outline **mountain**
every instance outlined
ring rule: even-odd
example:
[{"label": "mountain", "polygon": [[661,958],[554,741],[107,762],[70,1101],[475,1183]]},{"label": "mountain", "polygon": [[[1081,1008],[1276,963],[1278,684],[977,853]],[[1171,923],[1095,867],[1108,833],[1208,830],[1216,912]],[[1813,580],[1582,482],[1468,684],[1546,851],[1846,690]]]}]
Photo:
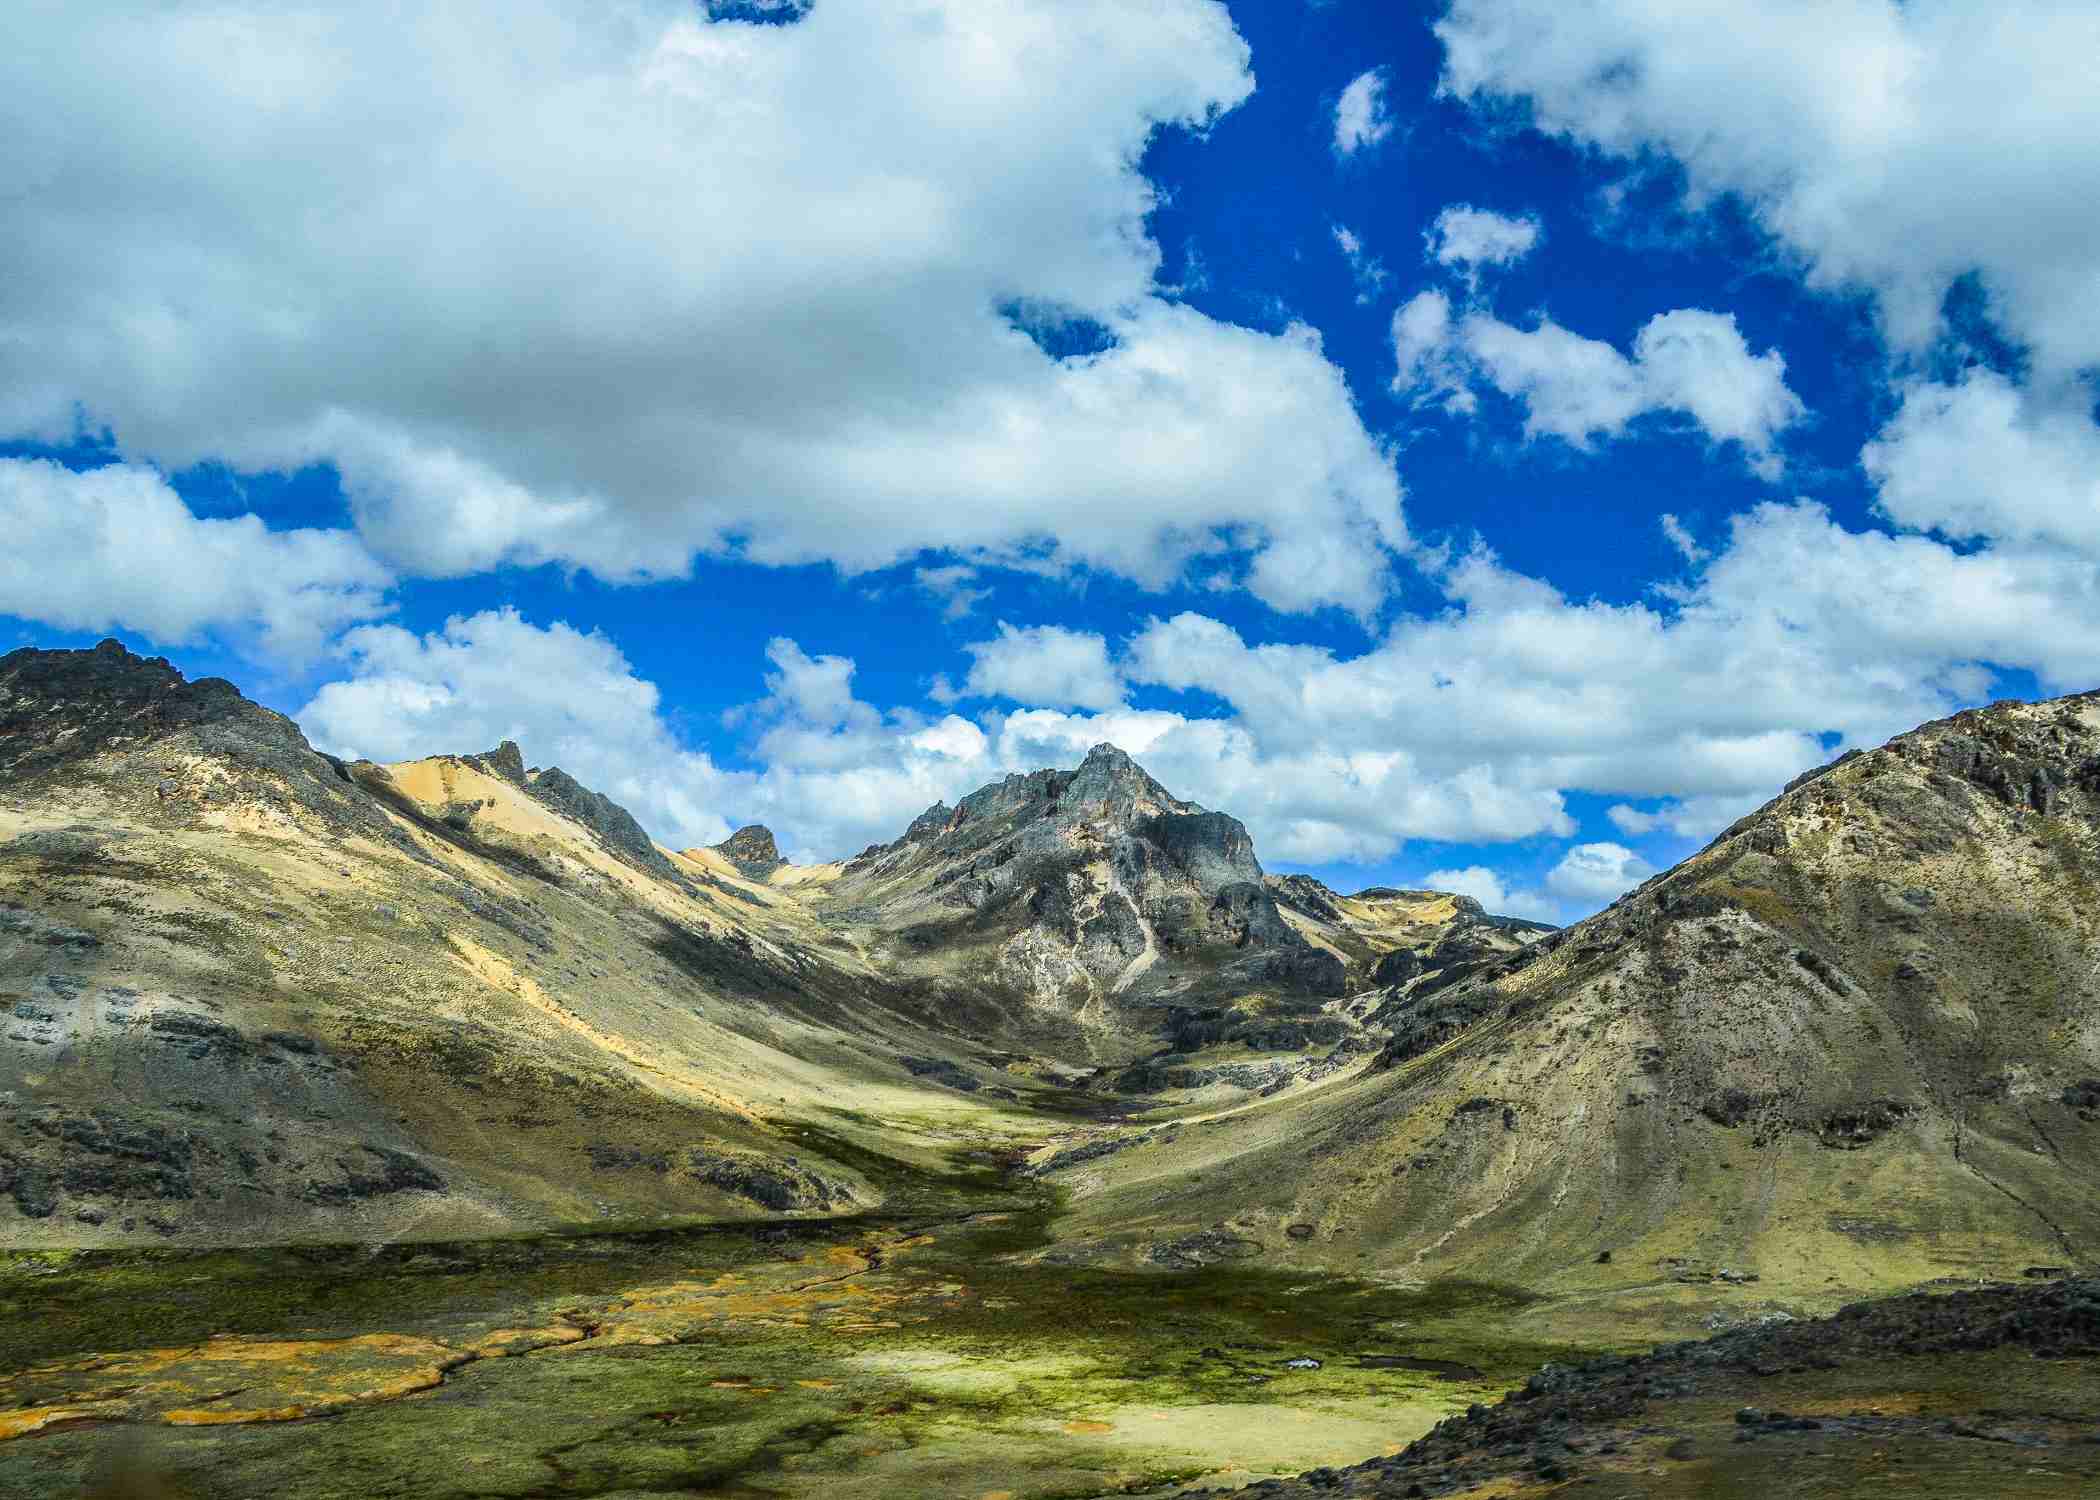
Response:
[{"label": "mountain", "polygon": [[1394,989],[1367,1020],[1387,1035],[1374,1060],[1318,1089],[1129,1140],[1095,1181],[1079,1181],[1063,1253],[1143,1260],[1208,1231],[1276,1261],[1490,1277],[1602,1299],[1723,1306],[1955,1278],[2019,1277],[2028,1266],[2089,1267],[2100,1248],[2100,772],[2100,696],[2001,704],[1934,723],[1804,776],[1699,853],[1590,918],[1441,986]]},{"label": "mountain", "polygon": [[[855,951],[737,870],[671,855],[651,843],[624,810],[556,769],[527,770],[515,746],[388,767],[319,755],[292,724],[217,680],[191,682],[108,641],[91,652],[17,651],[0,660],[0,1198],[14,1244],[124,1243],[156,1235],[209,1240],[487,1233],[510,1225],[675,1214],[751,1215],[870,1206],[883,1190],[779,1123],[927,1095],[904,1062],[950,1045],[882,1005],[888,990]],[[916,1107],[931,1132],[994,1113],[960,1092],[942,1089]],[[881,1147],[893,1159],[939,1162],[940,1146],[887,1130]]]},{"label": "mountain", "polygon": [[1353,988],[1398,986],[1417,992],[1453,983],[1483,965],[1507,957],[1555,929],[1551,924],[1487,913],[1479,900],[1462,894],[1374,887],[1344,897],[1309,875],[1268,876],[1268,882],[1281,911],[1301,936],[1343,960]]},{"label": "mountain", "polygon": [[[1179,799],[1112,747],[931,807],[892,841],[835,864],[792,865],[757,825],[711,847],[664,849],[615,801],[511,745],[384,765],[319,754],[284,717],[109,641],[91,651],[0,656],[0,1239],[13,1354],[0,1407],[0,1491],[92,1484],[134,1435],[193,1493],[343,1493],[469,1459],[492,1493],[643,1493],[744,1482],[795,1493],[1081,1492],[1391,1455],[1291,1482],[1308,1493],[1536,1495],[1587,1477],[1656,1497],[1919,1474],[1918,1494],[2078,1493],[2100,1204],[2100,696],[1993,704],[1804,775],[1693,857],[1565,931],[1489,913],[1456,893],[1327,885],[1265,870],[1237,820]],[[1813,1321],[1866,1292],[1931,1291]]]},{"label": "mountain", "polygon": [[671,1214],[729,1217],[871,1208],[914,1172],[942,1170],[957,1135],[1026,1144],[1071,1121],[1179,1098],[1245,1098],[1369,1056],[1381,1040],[1337,1000],[1348,965],[1285,920],[1240,823],[1174,798],[1121,753],[1101,746],[1077,769],[1010,778],[918,818],[901,839],[840,865],[788,866],[767,830],[747,827],[713,849],[661,849],[624,808],[555,767],[528,767],[516,744],[386,766],[317,753],[287,718],[109,641],[89,652],[18,650],[0,662],[0,1224],[17,1244],[474,1234],[514,1225]]},{"label": "mountain", "polygon": [[658,847],[619,805],[512,747],[383,766],[319,755],[282,716],[108,642],[90,652],[17,652],[0,660],[0,1196],[8,1237],[23,1244],[470,1233],[571,1220],[868,1209],[949,1162],[958,1141],[1033,1153],[1023,1175],[1065,1190],[1050,1256],[1142,1268],[1237,1260],[1403,1276],[1468,1275],[1680,1313],[2091,1262],[2100,1227],[2091,1181],[2100,1163],[2100,699],[2001,704],[1934,723],[1802,778],[1686,862],[1564,932],[1491,914],[1454,894],[1377,888],[1348,895],[1263,868],[1241,823],[1176,797],[1113,747],[931,807],[894,840],[832,865],[787,865],[764,828],[681,853]]},{"label": "mountain", "polygon": [[1280,911],[1242,823],[1172,796],[1121,750],[1105,744],[1094,747],[1076,770],[1016,775],[920,814],[896,842],[872,847],[844,865],[827,894],[826,920],[869,929],[880,963],[897,975],[1001,997],[1020,1034],[1091,1056],[1125,1060],[1139,1041],[1172,1030],[1178,1012],[1237,999],[1258,1008],[1314,1011],[1343,989],[1344,963],[1302,937]]}]

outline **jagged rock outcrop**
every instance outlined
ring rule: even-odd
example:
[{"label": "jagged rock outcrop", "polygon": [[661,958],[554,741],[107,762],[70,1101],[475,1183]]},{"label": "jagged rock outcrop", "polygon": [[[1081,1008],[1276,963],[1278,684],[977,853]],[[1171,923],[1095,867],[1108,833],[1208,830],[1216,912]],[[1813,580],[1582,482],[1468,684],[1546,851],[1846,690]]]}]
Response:
[{"label": "jagged rock outcrop", "polygon": [[773,832],[763,825],[753,824],[738,829],[726,840],[712,847],[736,866],[741,873],[752,879],[763,879],[786,863],[780,856]]},{"label": "jagged rock outcrop", "polygon": [[394,832],[350,782],[344,763],[314,750],[292,720],[247,700],[231,682],[213,677],[190,682],[163,657],[142,658],[111,638],[86,651],[22,649],[0,658],[0,784],[16,787],[91,787],[157,814],[156,821],[186,821],[237,802],[260,805],[336,828],[354,827],[375,837],[394,839]]},{"label": "jagged rock outcrop", "polygon": [[515,741],[504,740],[493,750],[476,755],[464,757],[468,762],[520,788],[528,787],[528,771],[520,748]]}]

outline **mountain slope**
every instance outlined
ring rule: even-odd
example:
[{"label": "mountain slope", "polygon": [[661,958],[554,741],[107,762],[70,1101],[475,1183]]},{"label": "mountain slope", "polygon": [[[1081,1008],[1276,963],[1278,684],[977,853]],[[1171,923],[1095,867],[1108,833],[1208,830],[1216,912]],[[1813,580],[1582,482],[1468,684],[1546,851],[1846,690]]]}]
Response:
[{"label": "mountain slope", "polygon": [[554,770],[527,774],[513,749],[387,768],[317,755],[293,725],[216,681],[191,682],[110,642],[92,652],[17,652],[0,660],[0,1201],[15,1243],[92,1243],[157,1232],[186,1238],[385,1237],[670,1212],[734,1216],[871,1205],[881,1190],[784,1121],[860,1129],[830,1110],[890,1119],[879,1144],[888,1156],[937,1164],[951,1132],[1010,1133],[1005,1102],[921,1084],[906,1063],[949,1044],[885,1004],[891,993],[856,952],[764,887],[637,842],[631,818]]},{"label": "mountain slope", "polygon": [[1701,852],[1596,916],[1441,990],[1394,993],[1380,1011],[1391,1036],[1377,1058],[1314,1089],[1199,1121],[1118,1152],[1083,1194],[1067,1232],[1102,1253],[1140,1253],[1216,1223],[1266,1255],[1419,1274],[1448,1271],[1600,1292],[1707,1285],[1734,1299],[1916,1283],[1940,1276],[2018,1276],[2029,1265],[2091,1265],[2100,1249],[2100,711],[2089,695],[2042,704],[2001,704],[1927,726],[1805,778]]},{"label": "mountain slope", "polygon": [[952,1148],[1038,1138],[1080,1114],[1117,1113],[1166,1088],[1238,1098],[1379,1042],[1357,1019],[1327,1016],[1345,968],[1284,921],[1241,825],[1174,798],[1121,754],[1102,746],[1078,769],[1010,779],[921,818],[903,838],[842,866],[786,866],[765,829],[744,829],[718,849],[662,850],[624,809],[555,768],[528,768],[516,746],[385,766],[317,754],[293,725],[217,680],[194,681],[108,641],[91,652],[20,651],[0,659],[0,1220],[18,1244],[101,1243],[154,1233],[196,1240],[473,1234],[515,1225],[670,1214],[729,1217],[873,1207],[891,1175],[943,1168]]}]

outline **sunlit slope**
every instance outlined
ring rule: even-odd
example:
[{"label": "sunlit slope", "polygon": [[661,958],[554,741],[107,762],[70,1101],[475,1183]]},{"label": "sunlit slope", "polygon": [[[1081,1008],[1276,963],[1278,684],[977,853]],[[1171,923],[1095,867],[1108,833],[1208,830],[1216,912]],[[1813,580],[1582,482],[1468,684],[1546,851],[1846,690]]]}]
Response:
[{"label": "sunlit slope", "polygon": [[1650,1283],[1744,1288],[1742,1298],[1914,1283],[1940,1276],[2020,1276],[2028,1266],[2091,1265],[2100,1245],[2100,853],[2100,701],[2088,697],[1983,710],[1931,725],[1807,779],[1611,909],[1450,987],[1383,1007],[1393,1037],[1380,1054],[1320,1085],[1148,1135],[1139,1145],[1051,1174],[1078,1194],[1067,1235],[1098,1253],[1145,1255],[1199,1230],[1228,1233],[1256,1246],[1223,1251],[1412,1275],[1454,1273],[1600,1290]]},{"label": "sunlit slope", "polygon": [[881,1194],[850,1166],[779,1135],[774,1120],[890,1119],[884,1150],[930,1161],[950,1129],[1004,1129],[1006,1102],[920,1083],[903,1063],[935,1040],[883,1004],[867,964],[764,884],[629,843],[570,787],[543,799],[510,753],[388,767],[335,763],[309,749],[294,726],[215,681],[193,682],[109,644],[92,653],[16,652],[0,669],[0,1153],[0,1231],[12,1243],[474,1232],[506,1225],[670,1212],[732,1215],[853,1208]]}]

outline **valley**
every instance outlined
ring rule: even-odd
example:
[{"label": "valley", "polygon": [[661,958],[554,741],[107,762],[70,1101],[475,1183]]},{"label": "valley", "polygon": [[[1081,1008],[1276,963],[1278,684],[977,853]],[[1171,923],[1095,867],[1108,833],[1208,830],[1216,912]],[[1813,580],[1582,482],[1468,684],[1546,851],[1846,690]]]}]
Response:
[{"label": "valley", "polygon": [[[1266,871],[1235,818],[1179,799],[1114,747],[929,808],[894,840],[830,865],[791,866],[756,826],[713,848],[661,848],[617,802],[511,746],[390,765],[335,760],[234,689],[109,643],[0,661],[0,1495],[1108,1495],[1289,1484],[1284,1493],[1531,1495],[1602,1480],[1601,1494],[1843,1494],[1873,1458],[1916,1494],[2077,1494],[2100,1482],[2093,1249],[2100,1236],[2100,699],[1994,704],[1810,773],[1685,862],[1566,931],[1499,916],[1446,891],[1356,891]],[[1826,1367],[1785,1339],[1863,1300],[1902,1328]],[[1907,1311],[1923,1288],[1933,1309],[1975,1305],[1985,1338]],[[1735,1423],[1750,1408],[1832,1419],[1812,1429]]]}]

